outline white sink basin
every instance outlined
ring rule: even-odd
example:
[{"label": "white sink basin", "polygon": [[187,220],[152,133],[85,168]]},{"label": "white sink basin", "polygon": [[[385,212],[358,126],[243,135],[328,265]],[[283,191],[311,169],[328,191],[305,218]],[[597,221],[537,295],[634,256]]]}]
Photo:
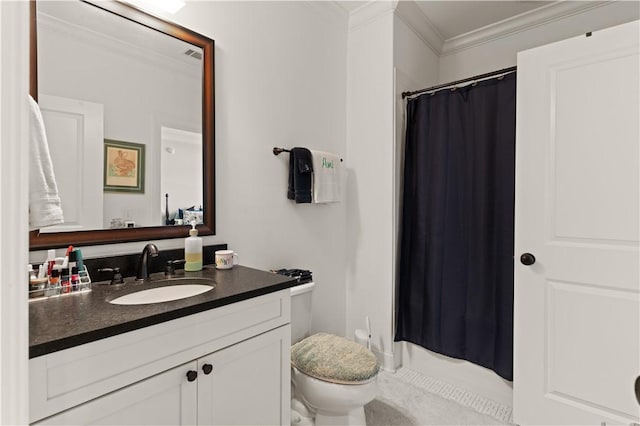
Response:
[{"label": "white sink basin", "polygon": [[119,305],[134,305],[159,303],[183,299],[205,293],[215,288],[211,285],[193,284],[183,284],[181,285],[172,285],[147,289],[125,295],[112,300],[108,303]]}]

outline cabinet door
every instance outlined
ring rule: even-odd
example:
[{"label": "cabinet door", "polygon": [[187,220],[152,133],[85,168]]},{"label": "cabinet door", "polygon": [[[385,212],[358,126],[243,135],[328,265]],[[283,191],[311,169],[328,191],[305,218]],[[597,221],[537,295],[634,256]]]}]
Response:
[{"label": "cabinet door", "polygon": [[202,358],[198,360],[198,425],[290,425],[290,325],[285,325]]},{"label": "cabinet door", "polygon": [[162,373],[104,396],[43,420],[37,425],[191,425],[196,425],[197,395],[197,380],[189,382],[186,375],[190,371],[197,371],[197,363],[193,361]]},{"label": "cabinet door", "polygon": [[639,25],[638,21],[520,53],[518,57],[516,200],[516,257],[528,252],[536,256],[518,260],[515,269],[515,306],[514,421],[519,424],[627,424],[640,422],[640,408],[634,394],[634,381],[640,373],[640,316],[639,237],[640,171],[639,164]]}]

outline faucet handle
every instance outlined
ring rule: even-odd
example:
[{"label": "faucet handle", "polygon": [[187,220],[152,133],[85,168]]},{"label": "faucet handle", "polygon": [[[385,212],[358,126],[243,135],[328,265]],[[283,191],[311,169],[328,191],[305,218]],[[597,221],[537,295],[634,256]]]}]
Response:
[{"label": "faucet handle", "polygon": [[180,259],[178,260],[170,260],[166,262],[165,271],[165,276],[170,276],[175,275],[175,267],[184,265],[186,261],[184,259]]},{"label": "faucet handle", "polygon": [[102,268],[98,269],[98,272],[108,272],[112,273],[112,275],[110,285],[117,284],[123,284],[124,280],[119,267],[116,267],[112,268]]}]

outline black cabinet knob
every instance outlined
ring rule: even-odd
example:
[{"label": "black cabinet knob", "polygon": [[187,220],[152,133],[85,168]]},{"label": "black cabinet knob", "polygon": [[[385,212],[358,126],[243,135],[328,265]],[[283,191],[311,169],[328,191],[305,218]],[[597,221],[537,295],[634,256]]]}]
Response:
[{"label": "black cabinet knob", "polygon": [[212,369],[212,365],[207,363],[203,365],[202,369],[205,375],[207,375],[211,373]]},{"label": "black cabinet knob", "polygon": [[196,380],[197,376],[197,371],[189,370],[186,375],[189,382],[192,382]]},{"label": "black cabinet knob", "polygon": [[534,255],[530,253],[525,253],[521,255],[520,260],[523,265],[529,266],[534,264],[536,260]]}]

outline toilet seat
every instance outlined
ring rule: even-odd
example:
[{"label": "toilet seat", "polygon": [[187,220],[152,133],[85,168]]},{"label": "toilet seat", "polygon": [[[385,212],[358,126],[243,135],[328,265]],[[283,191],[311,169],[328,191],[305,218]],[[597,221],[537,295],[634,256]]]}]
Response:
[{"label": "toilet seat", "polygon": [[318,333],[302,340],[291,347],[291,361],[293,366],[303,373],[314,378],[332,383],[360,385],[365,384],[375,379],[379,369],[376,357],[371,351],[356,343],[342,337],[325,333]]}]

